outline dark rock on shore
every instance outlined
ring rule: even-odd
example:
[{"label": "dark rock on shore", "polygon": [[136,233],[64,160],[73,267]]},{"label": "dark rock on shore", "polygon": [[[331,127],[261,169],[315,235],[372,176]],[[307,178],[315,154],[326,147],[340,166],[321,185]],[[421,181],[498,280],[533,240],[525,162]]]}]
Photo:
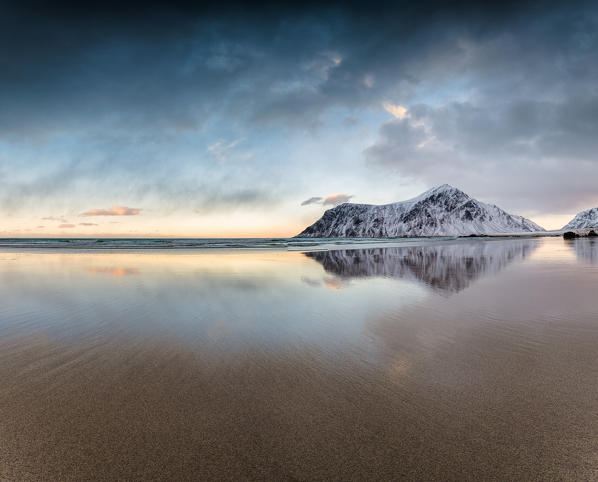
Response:
[{"label": "dark rock on shore", "polygon": [[567,231],[563,233],[563,238],[566,239],[573,239],[583,237],[597,237],[598,235],[598,234],[595,229],[582,229],[578,230],[572,231]]}]

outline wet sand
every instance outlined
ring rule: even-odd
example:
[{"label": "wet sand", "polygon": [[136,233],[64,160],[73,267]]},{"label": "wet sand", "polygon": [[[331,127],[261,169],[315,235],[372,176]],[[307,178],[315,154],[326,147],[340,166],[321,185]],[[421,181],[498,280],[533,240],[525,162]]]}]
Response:
[{"label": "wet sand", "polygon": [[[149,258],[93,258],[95,264],[112,268],[89,270],[88,258],[25,259],[22,266],[1,267],[5,284],[10,279],[13,292],[2,299],[3,335],[0,345],[0,480],[198,480],[372,480],[413,479],[426,480],[590,480],[598,478],[598,314],[596,265],[575,253],[588,253],[588,246],[562,244],[562,240],[534,240],[523,257],[512,256],[512,245],[504,246],[512,265],[506,266],[497,245],[484,252],[485,262],[457,264],[453,255],[448,262],[449,272],[468,280],[439,294],[438,274],[447,263],[445,252],[422,256],[426,268],[413,267],[413,256],[395,252],[387,259],[379,253],[362,253],[361,260],[394,264],[408,258],[409,278],[393,266],[394,279],[355,271],[355,253],[350,253],[347,275],[341,258],[335,258],[334,272],[305,255],[284,253],[248,260],[244,268],[224,260],[212,279],[204,259],[153,265]],[[198,292],[212,286],[231,303],[241,304],[245,316],[209,297],[197,299],[180,292],[185,280]],[[284,311],[296,309],[305,301],[316,304],[311,315],[318,323],[297,323]],[[36,310],[26,307],[27,295],[46,292],[52,301]],[[175,298],[158,297],[165,286],[178,291]],[[100,301],[106,303],[102,317],[90,321]],[[73,318],[56,330],[57,320],[70,312]],[[279,325],[259,324],[270,312]],[[348,304],[354,299],[366,311],[357,314]],[[181,327],[194,311],[197,325]],[[33,276],[31,265],[50,264]],[[329,289],[332,273],[341,289]],[[166,304],[171,317],[166,320],[159,306]],[[266,281],[281,272],[287,273],[273,284]],[[402,300],[384,305],[391,293]],[[471,276],[481,265],[486,277]],[[15,290],[27,290],[21,304]],[[457,248],[458,258],[471,256]],[[499,269],[487,269],[491,258]],[[91,297],[83,300],[77,286]],[[430,270],[430,259],[441,264]]]}]

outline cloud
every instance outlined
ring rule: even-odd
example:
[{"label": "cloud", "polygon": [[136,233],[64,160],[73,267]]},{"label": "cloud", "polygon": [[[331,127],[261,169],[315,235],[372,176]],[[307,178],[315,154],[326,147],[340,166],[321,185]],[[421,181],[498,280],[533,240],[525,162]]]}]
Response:
[{"label": "cloud", "polygon": [[408,116],[408,109],[401,105],[396,105],[389,103],[383,103],[383,107],[384,109],[395,117],[399,119],[403,119],[403,118]]},{"label": "cloud", "polygon": [[96,223],[92,223],[82,222],[84,223],[79,223],[80,226],[98,226],[98,224]]},{"label": "cloud", "polygon": [[42,217],[41,219],[43,220],[56,221],[64,223],[68,222],[64,217],[60,216],[61,217],[52,216],[48,216],[46,217]]},{"label": "cloud", "polygon": [[79,216],[87,216],[85,217],[94,216],[128,216],[139,215],[141,209],[137,208],[131,208],[123,206],[114,206],[108,209],[94,209],[84,212]]},{"label": "cloud", "polygon": [[498,103],[484,99],[477,102],[455,102],[439,106],[419,104],[409,108],[410,116],[392,120],[381,126],[377,140],[365,150],[365,156],[372,166],[396,171],[402,175],[432,185],[446,183],[457,185],[473,194],[482,192],[487,199],[510,208],[533,210],[537,212],[572,212],[598,200],[593,179],[598,165],[594,156],[598,149],[598,138],[587,133],[598,132],[598,97],[580,99],[538,101],[519,99]]},{"label": "cloud", "polygon": [[314,197],[311,197],[301,202],[301,206],[304,206],[313,204],[317,204],[321,203],[323,199],[322,197],[316,197],[318,196]]},{"label": "cloud", "polygon": [[65,224],[61,224],[57,227],[62,229],[69,228],[74,228],[75,226],[74,224],[64,223]]},{"label": "cloud", "polygon": [[279,202],[279,199],[271,192],[257,188],[231,189],[224,189],[213,186],[205,186],[201,191],[195,203],[197,207],[193,210],[197,214],[204,214],[214,212],[235,210],[241,208],[245,209],[262,208],[267,206],[271,206]]},{"label": "cloud", "polygon": [[312,204],[333,205],[335,206],[349,201],[354,196],[345,194],[338,193],[336,194],[332,194],[324,198],[318,196],[307,199],[301,203],[301,206],[312,205]]},{"label": "cloud", "polygon": [[363,83],[366,87],[371,88],[374,86],[374,79],[372,75],[371,74],[367,74],[364,76]]},{"label": "cloud", "polygon": [[328,196],[324,199],[323,204],[324,206],[329,205],[337,206],[337,205],[348,202],[348,201],[355,196],[352,195],[342,194],[338,193],[340,194],[333,194]]},{"label": "cloud", "polygon": [[[0,100],[8,113],[0,113],[0,126],[5,134],[30,137],[33,132],[37,134],[112,124],[115,133],[126,126],[127,135],[144,131],[155,140],[158,136],[195,132],[219,116],[241,123],[263,122],[268,125],[281,121],[286,125],[310,126],[330,108],[367,106],[410,93],[419,86],[425,86],[440,71],[449,82],[455,73],[469,73],[463,59],[470,44],[500,35],[510,21],[539,18],[534,37],[555,35],[542,24],[544,18],[557,18],[561,31],[551,44],[561,46],[560,38],[570,38],[571,30],[583,30],[578,42],[591,42],[592,24],[580,26],[570,6],[537,8],[533,3],[525,1],[498,6],[455,2],[448,9],[442,1],[432,1],[420,6],[386,3],[370,9],[356,2],[310,3],[300,9],[267,1],[250,9],[239,2],[224,9],[135,3],[123,10],[111,2],[99,4],[90,11],[39,6],[34,12],[17,4],[7,6],[0,34],[0,50],[5,74],[0,81]],[[211,145],[216,155],[230,146],[222,142]],[[45,78],[44,90],[37,87],[37,78]],[[19,53],[9,46],[19,44]]]},{"label": "cloud", "polygon": [[240,138],[228,143],[226,143],[219,141],[211,145],[207,149],[209,153],[210,153],[219,160],[226,160],[229,156],[231,151],[240,143],[246,140],[245,138]]}]

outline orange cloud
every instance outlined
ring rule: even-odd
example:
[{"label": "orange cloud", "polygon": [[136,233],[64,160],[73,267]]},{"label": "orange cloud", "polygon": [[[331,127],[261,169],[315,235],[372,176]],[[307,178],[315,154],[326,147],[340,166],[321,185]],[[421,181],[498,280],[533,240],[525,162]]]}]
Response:
[{"label": "orange cloud", "polygon": [[344,203],[348,202],[353,196],[354,195],[350,195],[338,193],[339,194],[333,194],[326,197],[323,202],[323,205],[333,205],[335,206]]},{"label": "orange cloud", "polygon": [[98,226],[98,224],[97,223],[93,223],[83,222],[78,224],[81,226]]},{"label": "orange cloud", "polygon": [[384,109],[398,119],[402,119],[406,117],[410,117],[409,112],[408,114],[408,109],[403,106],[398,104],[384,103],[383,106]]},{"label": "orange cloud", "polygon": [[64,223],[66,224],[61,224],[57,227],[60,228],[74,228],[75,226],[76,225],[72,224]]},{"label": "orange cloud", "polygon": [[138,215],[142,209],[136,208],[131,208],[123,206],[114,206],[108,209],[93,209],[88,211],[81,214],[81,216],[125,216]]}]

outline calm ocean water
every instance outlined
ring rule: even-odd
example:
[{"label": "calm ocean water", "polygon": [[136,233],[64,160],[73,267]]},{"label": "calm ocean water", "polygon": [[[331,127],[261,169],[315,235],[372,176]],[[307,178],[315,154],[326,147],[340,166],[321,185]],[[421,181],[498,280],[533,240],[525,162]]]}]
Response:
[{"label": "calm ocean water", "polygon": [[[403,238],[386,238],[382,239],[362,238],[319,238],[315,239],[305,238],[4,238],[0,238],[0,249],[30,249],[43,248],[89,250],[95,249],[110,250],[118,249],[122,250],[171,249],[288,249],[296,250],[307,249],[327,249],[331,247],[348,246],[392,245],[396,244],[413,243],[415,239]],[[440,239],[456,239],[454,238],[417,238],[417,242],[436,241]]]},{"label": "calm ocean water", "polygon": [[598,471],[598,244],[594,239],[529,238],[523,239],[394,240],[387,242],[323,240],[190,240],[1,240],[0,257],[0,480],[171,479],[280,479],[571,480],[596,480]]}]

